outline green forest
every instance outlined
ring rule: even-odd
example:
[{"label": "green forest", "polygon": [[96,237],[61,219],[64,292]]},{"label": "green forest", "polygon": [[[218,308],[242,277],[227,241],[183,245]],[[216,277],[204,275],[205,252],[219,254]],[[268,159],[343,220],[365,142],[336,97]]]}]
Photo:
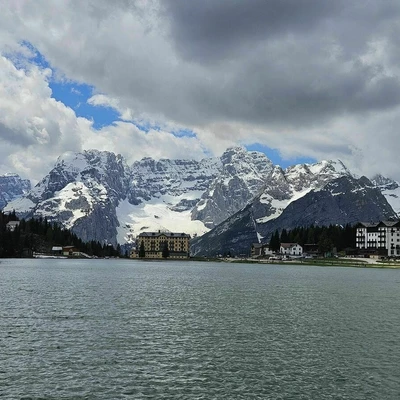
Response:
[{"label": "green forest", "polygon": [[318,246],[318,251],[323,254],[324,253],[330,252],[335,248],[338,252],[348,250],[354,250],[355,246],[355,242],[356,226],[347,225],[314,226],[294,228],[288,232],[285,228],[279,233],[277,230],[271,237],[269,244],[269,248],[274,251],[279,251],[280,243],[297,243],[304,247],[304,246],[313,244]]},{"label": "green forest", "polygon": [[[53,246],[73,246],[90,256],[105,257],[115,257],[120,256],[120,247],[115,248],[108,244],[102,244],[97,241],[84,242],[69,230],[62,227],[58,224],[49,222],[44,218],[26,220],[20,219],[16,216],[15,212],[8,214],[0,212],[0,258],[28,257],[32,257],[34,252],[50,254]],[[19,225],[15,227],[13,231],[7,228],[7,223],[11,221],[19,221]]]}]

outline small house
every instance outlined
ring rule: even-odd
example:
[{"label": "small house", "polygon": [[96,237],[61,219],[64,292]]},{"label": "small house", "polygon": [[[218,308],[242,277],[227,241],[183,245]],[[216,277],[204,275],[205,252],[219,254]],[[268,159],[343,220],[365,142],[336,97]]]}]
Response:
[{"label": "small house", "polygon": [[79,249],[78,249],[74,246],[63,246],[62,249],[62,254],[65,256],[79,256],[80,254]]},{"label": "small house", "polygon": [[295,256],[302,256],[303,252],[303,250],[302,246],[297,243],[281,243],[280,248],[280,252],[282,255]]},{"label": "small house", "polygon": [[251,256],[252,258],[256,258],[264,255],[263,252],[263,244],[259,243],[253,243],[251,247]]},{"label": "small house", "polygon": [[52,252],[52,254],[57,255],[61,255],[63,252],[63,247],[61,246],[53,246],[51,250]]}]

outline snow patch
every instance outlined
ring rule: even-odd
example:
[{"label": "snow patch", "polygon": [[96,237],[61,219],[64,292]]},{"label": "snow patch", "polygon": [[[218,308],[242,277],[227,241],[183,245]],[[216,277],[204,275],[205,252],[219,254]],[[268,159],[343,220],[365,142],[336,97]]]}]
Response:
[{"label": "snow patch", "polygon": [[5,206],[3,210],[6,213],[12,212],[14,209],[17,214],[25,214],[30,212],[35,208],[36,204],[29,199],[27,198],[21,198],[14,200]]},{"label": "snow patch", "polygon": [[162,196],[158,199],[152,198],[149,202],[138,205],[131,205],[127,199],[120,202],[116,210],[117,217],[121,224],[117,229],[117,239],[118,243],[133,243],[137,235],[144,231],[152,231],[165,230],[173,232],[180,232],[190,234],[191,236],[198,235],[202,235],[210,230],[199,220],[191,220],[191,210],[182,212],[178,212],[171,210],[169,205],[173,199],[175,204],[177,199],[172,196]]},{"label": "snow patch", "polygon": [[383,194],[390,205],[396,213],[400,216],[400,187],[399,187],[395,189],[386,189],[382,190],[382,194]]}]

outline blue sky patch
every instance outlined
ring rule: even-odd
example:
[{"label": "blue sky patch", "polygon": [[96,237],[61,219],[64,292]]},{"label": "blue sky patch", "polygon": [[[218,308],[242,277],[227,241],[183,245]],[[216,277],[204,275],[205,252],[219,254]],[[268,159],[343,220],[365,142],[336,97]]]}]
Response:
[{"label": "blue sky patch", "polygon": [[197,136],[192,130],[188,129],[181,129],[170,132],[175,136],[178,137],[187,137],[194,138]]},{"label": "blue sky patch", "polygon": [[115,120],[120,120],[118,112],[114,108],[103,106],[93,106],[87,102],[92,95],[94,90],[91,86],[74,82],[59,82],[53,81],[48,84],[52,90],[52,97],[74,110],[77,116],[86,118],[89,120],[93,120],[93,127],[98,130],[105,126],[112,125]]},{"label": "blue sky patch", "polygon": [[245,146],[247,150],[252,151],[257,151],[262,152],[276,165],[280,165],[283,169],[296,164],[309,163],[314,163],[318,161],[312,158],[306,157],[300,157],[288,159],[283,159],[279,152],[279,150],[267,147],[267,146],[259,144],[260,143],[257,143]]},{"label": "blue sky patch", "polygon": [[41,68],[49,68],[53,70],[50,65],[49,63],[41,53],[30,43],[26,41],[21,41],[21,45],[29,50],[33,55],[34,56],[30,58],[30,61],[34,64],[35,64]]},{"label": "blue sky patch", "polygon": [[[94,106],[88,103],[88,99],[94,94],[94,88],[90,85],[69,80],[59,80],[55,78],[53,73],[53,77],[49,81],[49,86],[52,91],[52,95],[51,97],[74,110],[75,114],[79,117],[83,117],[93,121],[93,127],[98,130],[105,126],[112,125],[114,121],[119,120],[119,113],[115,110],[113,108],[101,106]],[[50,68],[54,74],[54,69],[42,54],[30,43],[26,41],[20,43],[35,55],[29,60],[41,68]]]}]

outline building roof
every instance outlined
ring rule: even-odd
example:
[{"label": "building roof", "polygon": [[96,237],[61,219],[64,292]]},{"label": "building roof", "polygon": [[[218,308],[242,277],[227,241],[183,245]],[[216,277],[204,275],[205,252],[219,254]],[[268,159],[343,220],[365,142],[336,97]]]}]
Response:
[{"label": "building roof", "polygon": [[360,223],[363,227],[368,228],[375,228],[379,226],[391,227],[396,226],[400,226],[400,220],[392,221],[386,220],[388,221],[370,222],[362,222]]},{"label": "building roof", "polygon": [[384,221],[380,222],[382,223],[388,227],[392,227],[396,225],[398,226],[400,221],[398,220],[394,221]]},{"label": "building roof", "polygon": [[301,246],[297,243],[281,243],[281,247],[286,248],[290,248],[296,246]]},{"label": "building roof", "polygon": [[381,223],[377,222],[371,223],[372,222],[361,222],[361,225],[366,228],[375,227],[376,227]]},{"label": "building roof", "polygon": [[164,232],[159,231],[160,232],[143,232],[138,235],[138,237],[156,237],[165,236],[171,238],[171,237],[186,238],[190,238],[190,235],[185,233]]},{"label": "building roof", "polygon": [[52,249],[52,251],[62,251],[63,248],[60,246],[53,246]]},{"label": "building roof", "polygon": [[20,223],[20,221],[10,221],[5,225],[8,226],[14,226],[14,227],[19,225]]}]

